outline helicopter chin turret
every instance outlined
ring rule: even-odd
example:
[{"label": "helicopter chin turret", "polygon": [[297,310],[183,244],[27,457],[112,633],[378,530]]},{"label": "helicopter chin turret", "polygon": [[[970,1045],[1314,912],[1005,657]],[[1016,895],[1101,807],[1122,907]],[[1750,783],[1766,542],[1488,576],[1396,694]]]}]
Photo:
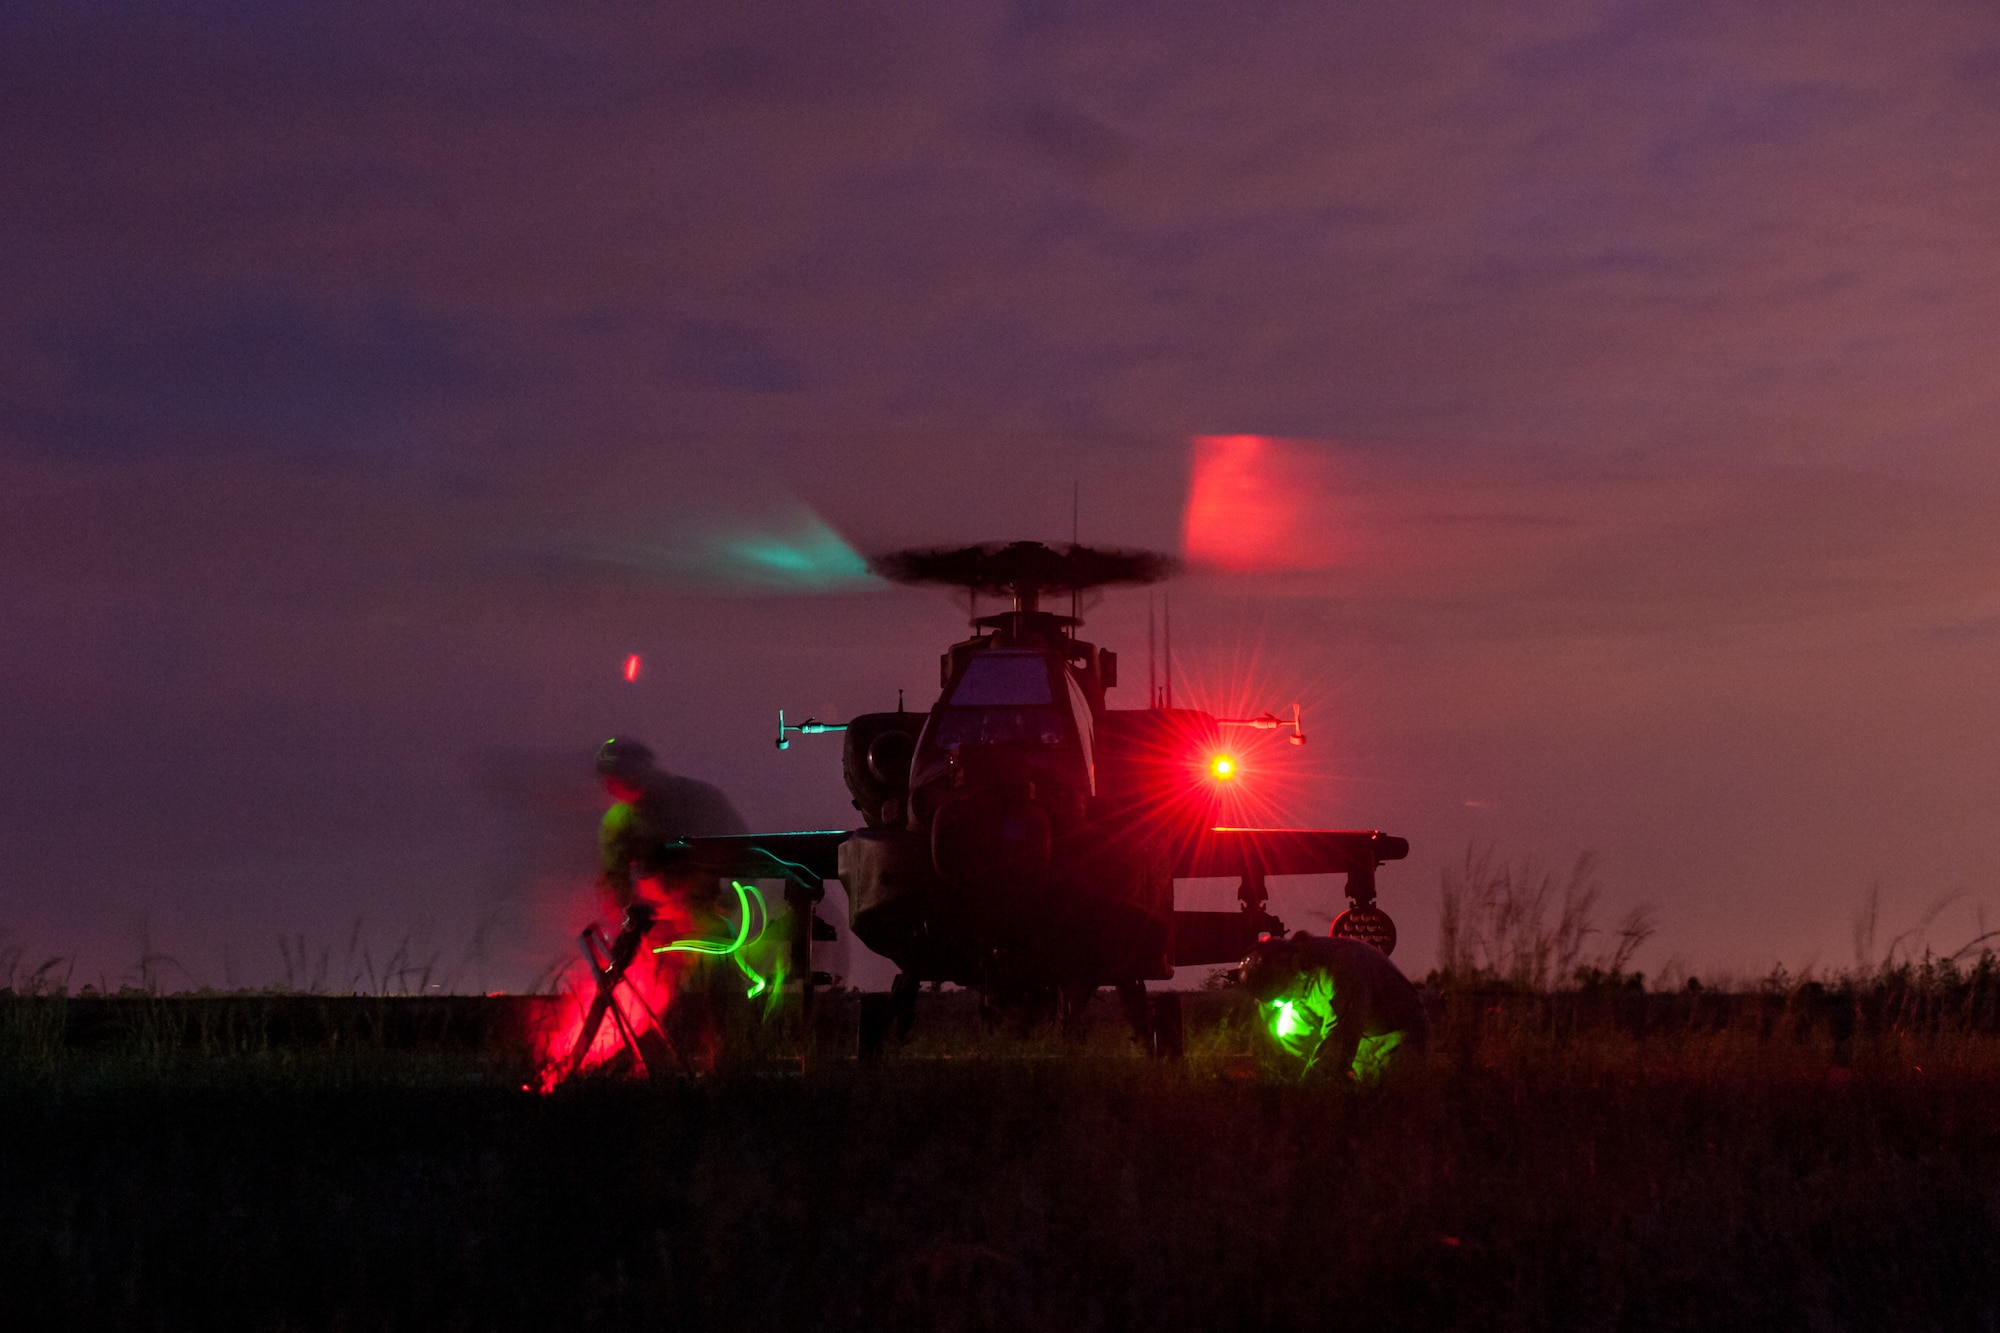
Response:
[{"label": "helicopter chin turret", "polygon": [[1037,897],[1047,886],[1057,817],[1040,798],[1051,784],[1037,785],[1033,755],[1017,747],[961,747],[949,757],[947,786],[931,794],[930,841],[933,864],[941,879],[976,893],[1009,889]]}]

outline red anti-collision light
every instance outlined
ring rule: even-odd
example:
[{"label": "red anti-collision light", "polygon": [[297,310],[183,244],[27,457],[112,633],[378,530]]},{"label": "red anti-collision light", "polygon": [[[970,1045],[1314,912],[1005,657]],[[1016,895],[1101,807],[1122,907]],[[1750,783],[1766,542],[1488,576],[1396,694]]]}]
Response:
[{"label": "red anti-collision light", "polygon": [[1225,755],[1217,755],[1211,759],[1208,766],[1210,775],[1214,778],[1221,781],[1231,780],[1236,776],[1237,766],[1232,757]]}]

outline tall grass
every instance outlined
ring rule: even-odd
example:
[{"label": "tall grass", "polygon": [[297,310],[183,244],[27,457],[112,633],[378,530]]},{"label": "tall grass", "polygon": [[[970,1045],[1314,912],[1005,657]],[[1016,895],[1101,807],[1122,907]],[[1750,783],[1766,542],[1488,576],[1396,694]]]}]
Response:
[{"label": "tall grass", "polygon": [[181,1064],[135,1070],[113,1049],[82,1053],[64,1078],[22,1078],[1,1066],[0,1243],[0,1283],[21,1326],[458,1327],[1008,1329],[1983,1327],[2000,1309],[1999,1041],[1968,1032],[1886,1028],[1857,1037],[1851,1067],[1835,1064],[1826,1031],[1764,1024],[1754,996],[1643,995],[1660,1009],[1651,1025],[1532,1022],[1533,996],[1508,991],[1498,1007],[1448,1019],[1438,1046],[1372,1093],[1268,1078],[1254,1062],[1236,995],[1194,996],[1190,1061],[1174,1067],[1126,1053],[1113,1005],[1069,1055],[982,1031],[952,995],[927,1041],[870,1069],[824,1059],[806,1076],[746,1065],[706,1082],[587,1082],[536,1098],[489,1071],[395,1053],[182,1051]]},{"label": "tall grass", "polygon": [[[827,996],[803,1074],[780,1015],[708,1080],[582,1080],[545,1097],[525,1093],[519,1055],[481,1047],[407,1047],[337,1026],[300,1033],[196,1021],[202,1000],[129,999],[152,1018],[88,1044],[76,1041],[60,994],[0,1001],[0,1292],[19,1326],[398,1328],[1205,1330],[1344,1327],[1396,1329],[1989,1328],[2000,1317],[2000,958],[1887,952],[1836,976],[1771,975],[1740,991],[1648,991],[1628,969],[1644,921],[1596,930],[1597,882],[1588,861],[1559,874],[1472,857],[1454,870],[1450,943],[1434,986],[1438,1040],[1374,1091],[1296,1082],[1264,1060],[1256,1016],[1233,991],[1188,993],[1189,1059],[1173,1066],[1137,1055],[1108,1000],[1075,1041],[1049,1031],[1023,1039],[981,1026],[972,996],[925,994],[918,1038],[869,1069],[852,1063],[854,997]],[[274,997],[345,1012],[428,1000]]]},{"label": "tall grass", "polygon": [[1637,951],[1655,931],[1652,909],[1635,906],[1606,937],[1601,935],[1593,919],[1601,894],[1594,854],[1582,853],[1566,874],[1539,867],[1530,859],[1514,863],[1498,856],[1493,849],[1469,848],[1460,864],[1445,867],[1441,885],[1439,954],[1435,980],[1444,985],[1500,983],[1525,991],[1543,991],[1570,983],[1585,969],[1622,977]]}]

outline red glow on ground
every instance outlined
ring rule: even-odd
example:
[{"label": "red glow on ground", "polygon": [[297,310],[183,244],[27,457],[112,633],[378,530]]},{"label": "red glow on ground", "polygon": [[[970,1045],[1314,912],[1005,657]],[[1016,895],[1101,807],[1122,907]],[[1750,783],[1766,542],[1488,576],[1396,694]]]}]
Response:
[{"label": "red glow on ground", "polygon": [[[654,1015],[664,1021],[682,971],[690,965],[686,954],[653,954],[652,946],[690,934],[693,920],[687,913],[664,909],[642,952],[614,992],[617,1005],[634,1032],[642,1035],[652,1028]],[[540,1033],[537,1045],[538,1090],[546,1094],[561,1082],[598,988],[580,955],[564,977],[563,993],[554,1018]],[[615,1018],[607,1014],[577,1072],[582,1075],[598,1070],[624,1052],[623,1037]],[[630,1072],[635,1075],[640,1072],[636,1064]],[[655,1070],[656,1075],[671,1071]]]},{"label": "red glow on ground", "polygon": [[1237,573],[1324,569],[1338,563],[1338,518],[1330,512],[1330,455],[1323,445],[1256,435],[1198,436],[1193,441],[1190,487],[1184,518],[1184,552],[1190,562]]},{"label": "red glow on ground", "polygon": [[640,675],[642,663],[640,655],[635,653],[627,657],[624,667],[624,677],[627,682],[635,682]]}]

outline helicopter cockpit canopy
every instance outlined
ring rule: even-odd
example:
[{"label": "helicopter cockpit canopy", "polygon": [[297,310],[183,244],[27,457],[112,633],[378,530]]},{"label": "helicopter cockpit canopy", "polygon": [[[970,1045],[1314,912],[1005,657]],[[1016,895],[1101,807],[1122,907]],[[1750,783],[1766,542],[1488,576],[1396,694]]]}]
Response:
[{"label": "helicopter cockpit canopy", "polygon": [[994,648],[967,654],[962,669],[924,727],[911,771],[913,789],[948,778],[955,758],[969,749],[979,751],[1000,748],[1023,752],[1039,768],[1087,796],[1094,792],[1093,725],[1087,698],[1059,653],[1040,649]]},{"label": "helicopter cockpit canopy", "polygon": [[1058,833],[1078,822],[1097,793],[1096,732],[1105,689],[1116,681],[1116,655],[1075,638],[1080,619],[1041,610],[1042,595],[1115,585],[1152,583],[1171,574],[1175,562],[1156,553],[1017,542],[949,549],[913,550],[877,557],[870,567],[893,582],[951,586],[1010,595],[1012,610],[973,618],[974,638],[952,646],[941,659],[943,695],[925,723],[910,770],[908,811],[919,828],[940,805],[993,804],[994,818],[1011,827],[1001,807],[1021,801],[1048,810]]}]

